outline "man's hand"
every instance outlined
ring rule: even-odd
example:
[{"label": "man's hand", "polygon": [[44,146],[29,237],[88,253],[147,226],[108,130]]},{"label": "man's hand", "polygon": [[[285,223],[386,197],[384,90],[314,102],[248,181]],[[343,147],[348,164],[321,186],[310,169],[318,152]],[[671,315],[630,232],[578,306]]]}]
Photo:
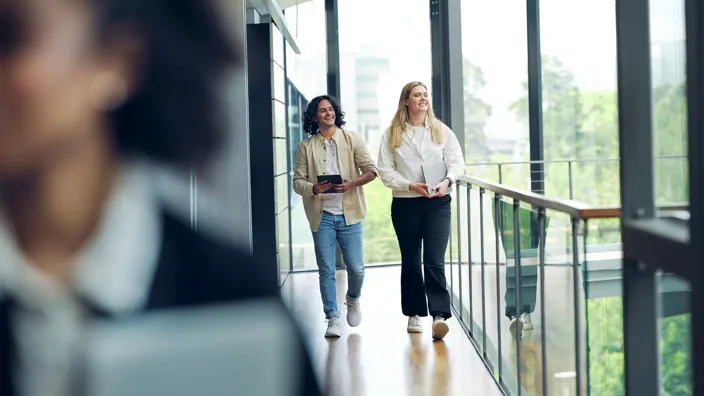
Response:
[{"label": "man's hand", "polygon": [[441,197],[445,195],[449,186],[449,180],[445,179],[434,187],[435,193],[428,195],[428,198]]},{"label": "man's hand", "polygon": [[316,195],[323,193],[327,191],[332,188],[332,186],[328,181],[324,180],[313,185],[313,194]]},{"label": "man's hand", "polygon": [[355,187],[356,187],[354,181],[351,181],[344,179],[342,184],[334,185],[333,186],[335,192],[340,193],[344,193],[349,190]]},{"label": "man's hand", "polygon": [[431,187],[427,184],[423,183],[410,183],[409,186],[409,190],[417,193],[425,197],[429,197],[428,188]]}]

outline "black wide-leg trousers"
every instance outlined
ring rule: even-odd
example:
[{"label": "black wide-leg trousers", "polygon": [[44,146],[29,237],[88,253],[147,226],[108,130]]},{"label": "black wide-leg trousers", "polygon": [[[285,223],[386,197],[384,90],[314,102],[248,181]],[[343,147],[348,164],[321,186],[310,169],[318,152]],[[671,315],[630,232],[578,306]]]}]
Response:
[{"label": "black wide-leg trousers", "polygon": [[391,214],[401,253],[401,293],[402,311],[405,316],[428,316],[428,311],[432,317],[441,316],[446,319],[451,317],[450,298],[446,283],[444,259],[450,235],[451,219],[451,197],[447,195],[436,198],[394,198],[391,207]]}]

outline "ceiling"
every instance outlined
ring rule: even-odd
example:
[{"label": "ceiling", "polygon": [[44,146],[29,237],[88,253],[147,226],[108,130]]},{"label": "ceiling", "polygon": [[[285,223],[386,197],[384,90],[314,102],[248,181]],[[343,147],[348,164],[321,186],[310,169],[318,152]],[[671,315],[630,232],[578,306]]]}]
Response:
[{"label": "ceiling", "polygon": [[278,3],[281,9],[284,10],[287,8],[303,3],[307,2],[312,0],[277,0]]},{"label": "ceiling", "polygon": [[282,12],[286,8],[292,7],[310,0],[246,0],[247,8],[255,8],[260,15],[270,15],[272,20],[276,25],[292,49],[297,54],[301,54],[300,49],[297,44],[294,36],[291,35]]},{"label": "ceiling", "polygon": [[[260,15],[265,15],[269,14],[266,4],[267,0],[247,0],[247,7],[254,8],[258,11]],[[268,0],[277,4],[281,10],[284,10],[291,7],[295,7],[296,5],[308,2],[313,0]]]}]

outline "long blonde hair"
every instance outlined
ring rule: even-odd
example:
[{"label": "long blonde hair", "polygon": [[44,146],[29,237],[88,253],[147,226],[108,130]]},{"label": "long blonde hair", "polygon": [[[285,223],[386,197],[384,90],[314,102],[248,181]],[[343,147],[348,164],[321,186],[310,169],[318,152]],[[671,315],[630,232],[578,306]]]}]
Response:
[{"label": "long blonde hair", "polygon": [[[402,136],[407,129],[406,125],[409,121],[408,110],[406,105],[406,101],[409,97],[412,90],[417,87],[421,86],[427,89],[426,85],[419,81],[413,81],[406,84],[403,88],[400,95],[397,110],[393,118],[389,128],[388,141],[390,148],[396,148],[400,146],[402,141]],[[436,119],[431,107],[429,105],[426,115],[426,119],[430,126],[431,135],[432,141],[436,144],[441,144],[443,141],[442,129],[441,128],[442,123]]]}]

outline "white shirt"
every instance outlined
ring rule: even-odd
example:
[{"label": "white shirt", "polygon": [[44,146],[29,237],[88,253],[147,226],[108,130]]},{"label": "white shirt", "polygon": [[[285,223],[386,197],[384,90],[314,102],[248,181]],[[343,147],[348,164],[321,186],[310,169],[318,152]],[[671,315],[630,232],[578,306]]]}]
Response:
[{"label": "white shirt", "polygon": [[377,165],[382,182],[388,187],[392,189],[394,197],[407,198],[419,197],[422,195],[409,190],[410,183],[425,183],[421,165],[444,162],[448,170],[446,175],[454,184],[459,176],[463,175],[466,167],[461,148],[456,136],[449,127],[440,122],[443,139],[442,144],[437,144],[432,141],[429,121],[426,121],[426,126],[416,127],[407,124],[406,129],[402,136],[402,141],[399,147],[391,149],[388,143],[389,128],[382,135]]},{"label": "white shirt", "polygon": [[16,302],[17,310],[13,321],[21,367],[14,373],[20,396],[68,396],[76,393],[75,362],[82,346],[81,336],[87,317],[87,310],[79,301],[79,296],[99,308],[115,316],[139,310],[145,305],[160,251],[161,231],[161,217],[156,200],[152,194],[147,170],[135,165],[127,165],[119,177],[96,233],[86,247],[77,255],[73,281],[67,285],[58,283],[29,265],[16,244],[7,221],[0,215],[0,295],[9,294]]},{"label": "white shirt", "polygon": [[[335,139],[336,133],[329,139],[325,139],[326,153],[326,174],[331,175],[336,175],[340,173],[339,157],[337,151],[337,144]],[[334,215],[343,215],[343,193],[326,193],[322,195],[323,201],[323,210]]]}]

